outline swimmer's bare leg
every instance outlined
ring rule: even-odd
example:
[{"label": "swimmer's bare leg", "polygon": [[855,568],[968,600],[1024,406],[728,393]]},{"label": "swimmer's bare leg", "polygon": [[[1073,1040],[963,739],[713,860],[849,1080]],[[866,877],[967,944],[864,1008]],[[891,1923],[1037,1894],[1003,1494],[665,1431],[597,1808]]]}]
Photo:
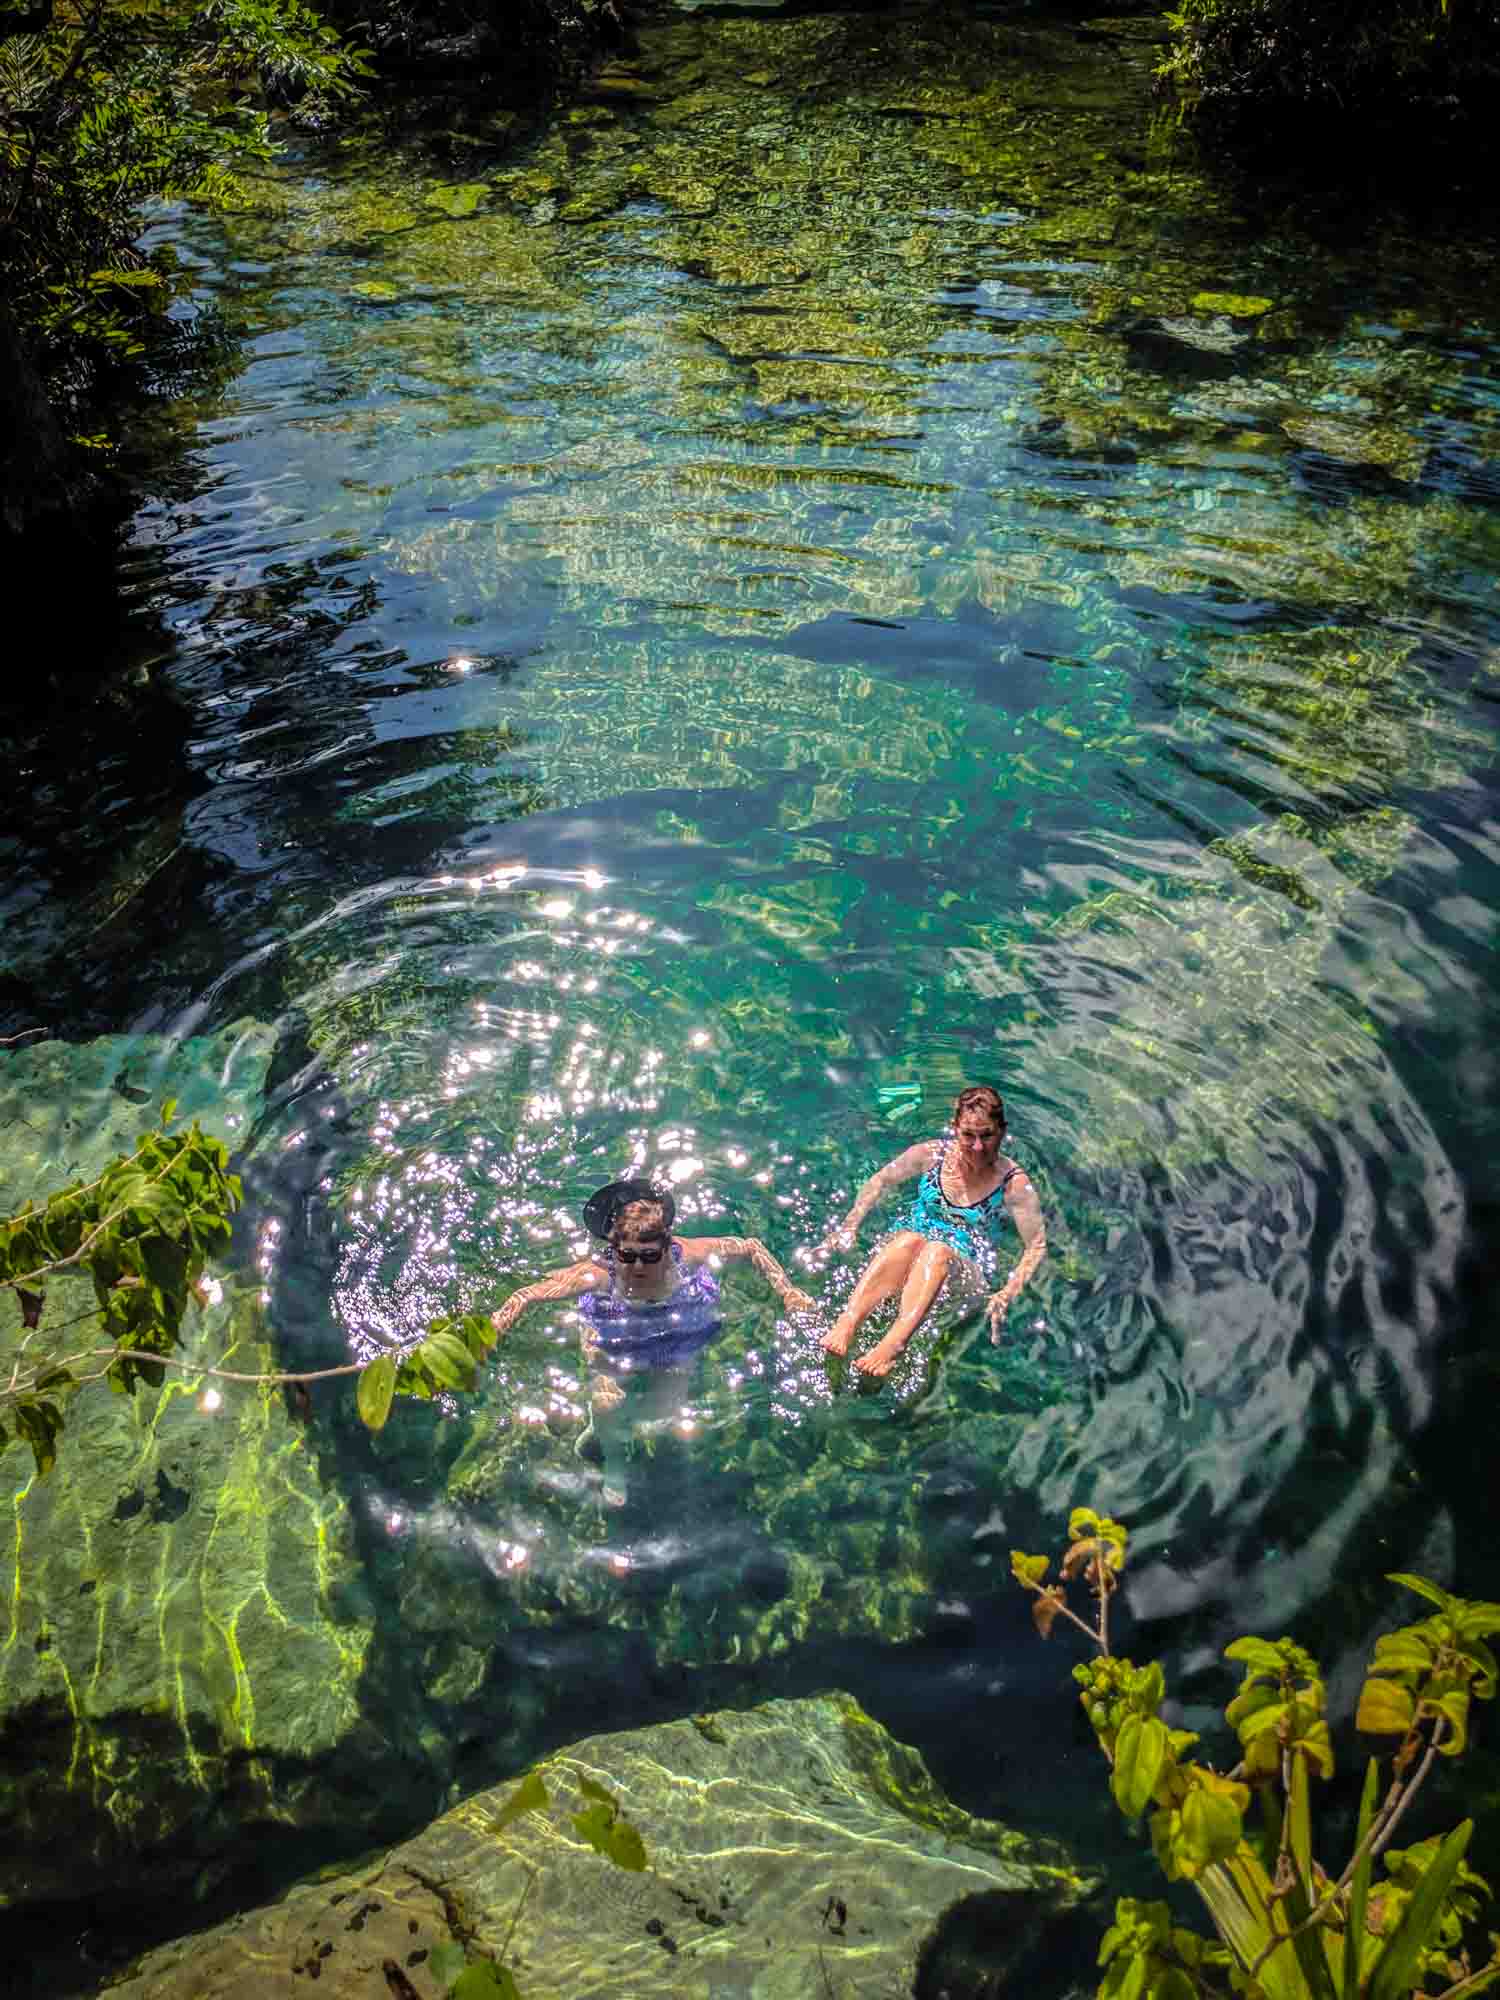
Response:
[{"label": "swimmer's bare leg", "polygon": [[602,1371],[594,1373],[589,1382],[591,1426],[604,1460],[604,1482],[602,1496],[605,1505],[615,1507],[625,1506],[627,1497],[624,1469],[625,1452],[629,1436],[628,1422],[620,1411],[625,1399],[625,1390],[617,1380]]},{"label": "swimmer's bare leg", "polygon": [[844,1307],[820,1343],[824,1350],[835,1356],[844,1356],[860,1326],[879,1303],[901,1290],[909,1274],[914,1256],[924,1240],[913,1232],[902,1232],[893,1237],[872,1256]]},{"label": "swimmer's bare leg", "polygon": [[923,1322],[942,1289],[954,1257],[952,1249],[946,1243],[924,1240],[918,1253],[911,1262],[909,1275],[903,1288],[898,1316],[889,1333],[867,1354],[857,1359],[855,1365],[863,1374],[881,1378],[890,1371],[914,1333]]}]

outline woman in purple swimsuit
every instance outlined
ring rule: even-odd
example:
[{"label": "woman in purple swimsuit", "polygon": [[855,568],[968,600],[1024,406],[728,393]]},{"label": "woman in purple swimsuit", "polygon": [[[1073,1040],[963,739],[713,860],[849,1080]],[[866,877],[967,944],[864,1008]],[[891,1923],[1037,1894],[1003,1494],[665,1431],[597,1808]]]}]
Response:
[{"label": "woman in purple swimsuit", "polygon": [[[887,1374],[952,1277],[986,1300],[993,1338],[997,1339],[1009,1306],[1046,1255],[1046,1227],[1036,1192],[1022,1168],[1000,1150],[1007,1131],[1003,1099],[990,1085],[974,1085],[958,1093],[948,1135],[914,1145],[879,1170],[862,1186],[847,1218],[818,1246],[820,1251],[852,1248],[859,1224],[888,1187],[921,1175],[917,1196],[892,1235],[879,1245],[822,1345],[831,1353],[843,1357],[867,1315],[885,1298],[900,1295],[897,1316],[889,1332],[854,1366],[871,1377]],[[1008,1217],[1021,1239],[1021,1255],[1005,1282],[992,1292]]]},{"label": "woman in purple swimsuit", "polygon": [[584,1351],[590,1374],[591,1427],[580,1444],[595,1436],[605,1456],[605,1501],[611,1505],[624,1504],[623,1458],[629,1431],[615,1414],[626,1399],[623,1379],[640,1370],[681,1370],[697,1356],[721,1326],[720,1291],[713,1264],[745,1259],[765,1276],[789,1310],[814,1311],[813,1301],[792,1284],[781,1266],[758,1239],[735,1237],[675,1238],[673,1195],[645,1180],[616,1181],[597,1191],[584,1208],[584,1222],[602,1248],[579,1261],[518,1289],[491,1318],[498,1334],[505,1334],[529,1304],[577,1297],[585,1326]]}]

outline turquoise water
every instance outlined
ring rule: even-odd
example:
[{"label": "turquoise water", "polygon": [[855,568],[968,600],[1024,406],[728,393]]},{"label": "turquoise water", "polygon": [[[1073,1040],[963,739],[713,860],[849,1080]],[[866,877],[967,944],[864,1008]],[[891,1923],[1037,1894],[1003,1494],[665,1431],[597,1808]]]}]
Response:
[{"label": "turquoise water", "polygon": [[[32,746],[40,784],[11,839],[10,973],[85,1024],[197,1035],[249,1014],[276,1026],[275,1084],[248,1151],[244,1256],[261,1270],[283,1354],[311,1366],[370,1351],[574,1255],[582,1198],[616,1172],[667,1174],[689,1228],[758,1232],[792,1268],[874,1165],[940,1125],[961,1082],[994,1079],[1047,1212],[1053,1254],[998,1347],[951,1313],[878,1397],[829,1378],[815,1336],[738,1278],[724,1338],[642,1418],[622,1511],[575,1452],[584,1395],[568,1316],[531,1313],[473,1405],[403,1412],[371,1443],[340,1392],[318,1400],[316,1434],[357,1505],[380,1642],[370,1701],[391,1733],[434,1737],[459,1783],[584,1727],[836,1678],[924,1750],[964,1803],[1025,1820],[1029,1734],[1063,1674],[1005,1588],[1007,1548],[1051,1546],[1071,1503],[1107,1507],[1135,1536],[1129,1611],[1191,1699],[1221,1697],[1214,1650],[1238,1628],[1297,1629],[1336,1662],[1363,1641],[1397,1566],[1496,1594],[1464,1445],[1486,1383],[1475,1275],[1495,1214],[1496,699],[1500,699],[1500,294],[1493,234],[1431,218],[1333,213],[1235,188],[1186,156],[1153,107],[1151,22],[1056,28],[923,12],[911,18],[711,19],[649,29],[640,61],[519,148],[484,132],[293,148],[240,216],[160,223],[239,342],[236,364],[163,417],[190,468],[133,530],[134,658],[183,719],[135,733],[85,718],[100,777],[81,844],[62,715]],[[856,1268],[846,1259],[813,1284],[829,1309]]]}]

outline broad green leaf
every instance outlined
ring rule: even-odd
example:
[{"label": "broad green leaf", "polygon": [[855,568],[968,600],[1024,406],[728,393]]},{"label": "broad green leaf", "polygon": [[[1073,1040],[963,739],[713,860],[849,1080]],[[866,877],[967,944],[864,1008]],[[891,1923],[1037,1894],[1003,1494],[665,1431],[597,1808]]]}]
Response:
[{"label": "broad green leaf", "polygon": [[442,1388],[471,1389],[474,1381],[474,1362],[465,1344],[450,1332],[428,1333],[416,1351],[416,1357]]},{"label": "broad green leaf", "polygon": [[[1274,1729],[1291,1710],[1292,1704],[1280,1698],[1275,1690],[1259,1687],[1232,1702],[1226,1712],[1226,1717],[1236,1729],[1242,1744],[1248,1746],[1253,1739],[1269,1729]],[[1250,1696],[1259,1697],[1252,1702]]]},{"label": "broad green leaf", "polygon": [[451,1988],[451,2000],[522,2000],[510,1969],[487,1960],[479,1960],[466,1965]]},{"label": "broad green leaf", "polygon": [[1473,1830],[1473,1821],[1465,1820],[1447,1836],[1411,1897],[1392,1935],[1385,1941],[1371,1971],[1367,1987],[1369,2000],[1404,2000],[1416,1982],[1419,1959],[1434,1939],[1443,1906],[1455,1879]]},{"label": "broad green leaf", "polygon": [[1356,1727],[1364,1733],[1387,1734],[1405,1734],[1411,1727],[1415,1714],[1415,1703],[1411,1691],[1397,1682],[1381,1678],[1371,1678],[1366,1681],[1360,1696],[1356,1717]]},{"label": "broad green leaf", "polygon": [[1130,1691],[1133,1699],[1144,1713],[1155,1714],[1165,1695],[1165,1677],[1160,1662],[1152,1661],[1137,1672],[1130,1685]]},{"label": "broad green leaf", "polygon": [[[1358,2000],[1366,1934],[1366,1915],[1373,1859],[1367,1851],[1356,1865],[1351,1881],[1343,1948],[1342,2000]],[[1356,1851],[1365,1840],[1375,1812],[1379,1776],[1377,1760],[1372,1757],[1367,1764],[1356,1835]]]},{"label": "broad green leaf", "polygon": [[618,1818],[609,1831],[603,1851],[616,1866],[627,1872],[643,1872],[647,1865],[646,1851],[640,1833],[631,1822]]},{"label": "broad green leaf", "polygon": [[1476,1699],[1487,1700],[1493,1698],[1500,1673],[1494,1654],[1483,1639],[1470,1637],[1463,1641],[1462,1657],[1474,1674],[1471,1690]]},{"label": "broad green leaf", "polygon": [[1486,1638],[1500,1632],[1500,1604],[1478,1601],[1459,1600],[1456,1607],[1455,1625],[1460,1639],[1464,1641]]},{"label": "broad green leaf", "polygon": [[618,1799],[579,1768],[575,1767],[575,1777],[579,1788],[585,1798],[605,1805],[613,1811],[619,1811],[619,1803]]},{"label": "broad green leaf", "polygon": [[1179,1860],[1190,1879],[1204,1867],[1227,1856],[1242,1837],[1242,1813],[1231,1799],[1198,1785],[1188,1793],[1180,1808],[1181,1830],[1178,1844]]},{"label": "broad green leaf", "polygon": [[[1293,1739],[1293,1747],[1298,1754],[1298,1761],[1316,1770],[1319,1776],[1326,1779],[1333,1775],[1335,1760],[1330,1730],[1326,1720],[1320,1717],[1300,1730]],[[1303,1705],[1294,1703],[1294,1710]]]},{"label": "broad green leaf", "polygon": [[1426,1639],[1418,1628],[1404,1628],[1397,1632],[1381,1636],[1375,1643],[1373,1669],[1380,1675],[1426,1674],[1432,1666],[1435,1648]]},{"label": "broad green leaf", "polygon": [[1448,1728],[1438,1746],[1440,1753],[1449,1756],[1459,1755],[1466,1746],[1469,1703],[1469,1695],[1461,1690],[1450,1690],[1436,1699],[1434,1705],[1448,1723]]},{"label": "broad green leaf", "polygon": [[365,1425],[373,1431],[379,1431],[387,1421],[394,1393],[396,1374],[396,1357],[387,1353],[376,1357],[359,1374],[356,1398],[358,1412]]},{"label": "broad green leaf", "polygon": [[616,1816],[612,1808],[600,1802],[595,1802],[571,1816],[572,1824],[581,1839],[603,1856],[607,1853],[607,1842],[614,1825]]},{"label": "broad green leaf", "polygon": [[1045,1577],[1050,1566],[1049,1559],[1043,1555],[1028,1555],[1012,1549],[1010,1558],[1013,1577],[1024,1585],[1039,1585]]},{"label": "broad green leaf", "polygon": [[1136,1819],[1150,1802],[1169,1752],[1167,1727],[1157,1719],[1130,1715],[1125,1718],[1116,1737],[1114,1767],[1111,1777],[1111,1788],[1117,1803],[1127,1818]]},{"label": "broad green leaf", "polygon": [[534,1770],[524,1776],[508,1799],[489,1819],[489,1830],[497,1833],[528,1812],[546,1810],[550,1804],[550,1798],[540,1771]]},{"label": "broad green leaf", "polygon": [[1388,1573],[1387,1580],[1411,1590],[1435,1604],[1441,1609],[1447,1611],[1453,1608],[1455,1602],[1449,1593],[1431,1581],[1411,1573]]},{"label": "broad green leaf", "polygon": [[447,1988],[463,1970],[467,1962],[467,1956],[463,1947],[455,1942],[446,1941],[431,1948],[428,1960],[428,1970],[440,1986]]},{"label": "broad green leaf", "polygon": [[1237,1640],[1225,1648],[1225,1657],[1244,1664],[1254,1672],[1267,1674],[1280,1678],[1286,1664],[1273,1642],[1248,1635]]}]

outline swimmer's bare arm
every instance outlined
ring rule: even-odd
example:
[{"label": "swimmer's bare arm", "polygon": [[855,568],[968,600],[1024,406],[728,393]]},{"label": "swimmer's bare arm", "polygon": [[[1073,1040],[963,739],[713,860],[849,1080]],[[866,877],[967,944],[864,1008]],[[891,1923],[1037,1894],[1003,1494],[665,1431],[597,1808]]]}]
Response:
[{"label": "swimmer's bare arm", "polygon": [[932,1141],[923,1141],[914,1145],[879,1169],[862,1185],[844,1222],[829,1232],[817,1247],[817,1253],[852,1248],[858,1230],[865,1217],[887,1190],[922,1173],[933,1160]]},{"label": "swimmer's bare arm", "polygon": [[1006,1190],[1005,1200],[1022,1240],[1022,1254],[1006,1281],[989,1299],[988,1306],[992,1337],[998,1340],[1008,1309],[1045,1257],[1047,1245],[1045,1221],[1036,1191],[1026,1175],[1022,1172],[1015,1175]]},{"label": "swimmer's bare arm", "polygon": [[590,1258],[550,1273],[518,1289],[490,1318],[498,1335],[506,1333],[525,1309],[533,1303],[578,1296],[590,1290],[608,1287],[608,1275],[598,1263]]},{"label": "swimmer's bare arm", "polygon": [[785,1304],[794,1310],[812,1311],[816,1308],[811,1298],[792,1283],[784,1269],[759,1239],[736,1237],[718,1237],[695,1239],[676,1239],[688,1260],[696,1263],[715,1256],[728,1261],[747,1260],[771,1285]]}]

